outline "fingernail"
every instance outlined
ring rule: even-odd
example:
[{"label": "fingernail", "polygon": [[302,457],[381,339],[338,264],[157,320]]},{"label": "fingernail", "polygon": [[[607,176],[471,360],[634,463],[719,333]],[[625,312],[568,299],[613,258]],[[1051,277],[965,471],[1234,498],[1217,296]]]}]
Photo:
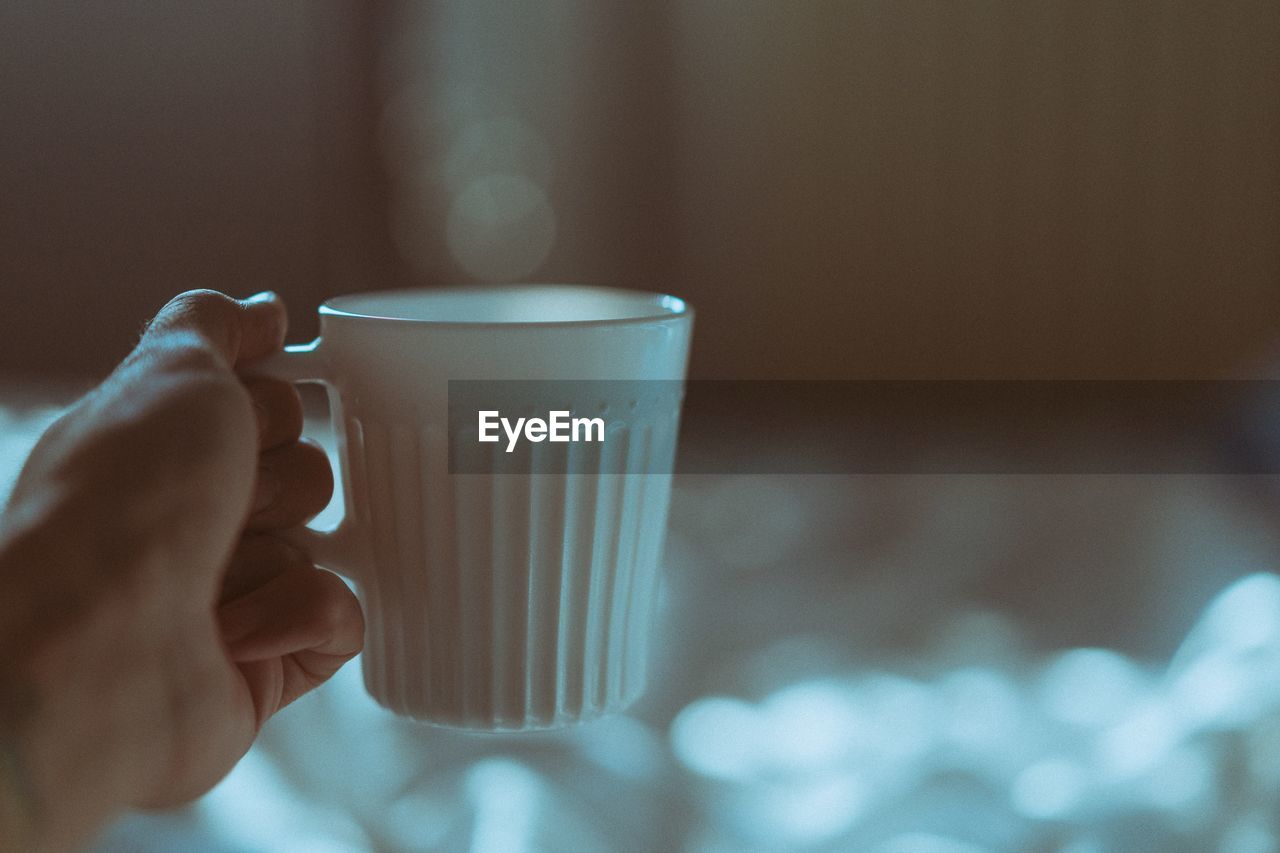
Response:
[{"label": "fingernail", "polygon": [[250,304],[270,301],[276,297],[275,291],[268,290],[257,293],[242,300],[246,304]]},{"label": "fingernail", "polygon": [[277,474],[269,469],[259,469],[254,498],[251,509],[251,514],[256,514],[268,508],[275,500],[280,490],[280,480]]}]

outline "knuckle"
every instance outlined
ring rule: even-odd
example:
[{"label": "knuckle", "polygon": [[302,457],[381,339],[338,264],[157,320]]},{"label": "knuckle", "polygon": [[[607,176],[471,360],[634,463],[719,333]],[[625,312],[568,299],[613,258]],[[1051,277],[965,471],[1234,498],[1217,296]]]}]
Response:
[{"label": "knuckle", "polygon": [[151,353],[156,359],[156,365],[161,371],[182,375],[216,374],[221,372],[224,364],[208,341],[195,332],[186,329],[170,332],[151,348]]},{"label": "knuckle", "polygon": [[211,289],[196,289],[181,293],[171,299],[165,308],[175,313],[184,315],[193,313],[200,314],[211,312],[224,312],[233,307],[235,303],[226,295]]},{"label": "knuckle", "polygon": [[215,350],[229,349],[233,350],[238,341],[240,304],[226,295],[214,290],[203,289],[184,292],[172,298],[148,325],[144,340],[148,345],[147,350],[168,351],[186,337],[203,338],[205,344]]}]

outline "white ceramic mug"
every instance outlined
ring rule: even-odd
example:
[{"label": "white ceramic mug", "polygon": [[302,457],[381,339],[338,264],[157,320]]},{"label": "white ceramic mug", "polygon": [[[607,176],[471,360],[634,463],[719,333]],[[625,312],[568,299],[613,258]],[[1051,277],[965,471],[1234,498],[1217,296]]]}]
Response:
[{"label": "white ceramic mug", "polygon": [[[684,380],[693,312],[677,297],[566,284],[387,291],[340,296],[320,306],[321,336],[265,361],[256,371],[297,382],[322,382],[328,392],[339,456],[346,515],[332,532],[301,528],[295,535],[319,563],[354,580],[365,612],[364,680],[371,696],[398,713],[441,724],[491,731],[556,727],[622,708],[642,693],[669,497],[680,397],[615,424],[632,444],[644,443],[648,468],[640,474],[556,472],[503,474],[504,456],[493,452],[494,473],[450,474],[449,380]],[[627,409],[625,400],[568,400],[574,410]]]}]

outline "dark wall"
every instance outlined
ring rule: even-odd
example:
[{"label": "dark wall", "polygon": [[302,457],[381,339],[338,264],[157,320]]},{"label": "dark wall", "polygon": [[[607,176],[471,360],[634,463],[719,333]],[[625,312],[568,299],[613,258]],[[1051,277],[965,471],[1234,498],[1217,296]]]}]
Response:
[{"label": "dark wall", "polygon": [[386,263],[376,162],[368,134],[372,38],[368,21],[351,3],[306,1],[265,3],[112,1],[100,3],[7,3],[0,6],[0,367],[12,371],[101,372],[129,348],[143,320],[173,293],[190,287],[213,287],[241,295],[275,287],[300,304],[314,303],[339,280],[365,287]]},{"label": "dark wall", "polygon": [[[558,226],[553,250],[530,278],[610,282],[678,291],[700,308],[693,372],[705,376],[1044,376],[1181,378],[1263,374],[1280,319],[1280,4],[1265,0],[1209,4],[1187,0],[1001,0],[992,3],[688,0],[650,4],[492,0],[154,3],[117,1],[0,5],[0,369],[100,372],[127,349],[141,321],[174,291],[201,285],[245,293],[272,286],[290,298],[305,337],[315,303],[331,293],[403,283],[467,281],[444,239],[450,199],[433,175],[448,138],[449,85],[507,104],[538,130],[558,158],[549,191]],[[406,100],[427,122],[405,134],[392,118]]]}]

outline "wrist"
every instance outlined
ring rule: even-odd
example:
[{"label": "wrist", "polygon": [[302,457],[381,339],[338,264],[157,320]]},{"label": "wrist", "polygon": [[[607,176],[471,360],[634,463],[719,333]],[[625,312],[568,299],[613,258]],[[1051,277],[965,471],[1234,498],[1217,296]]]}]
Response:
[{"label": "wrist", "polygon": [[65,849],[84,840],[85,835],[125,807],[141,776],[141,763],[147,760],[145,739],[132,718],[130,693],[140,686],[136,674],[118,664],[118,656],[131,654],[127,633],[141,615],[128,595],[112,589],[123,582],[92,557],[102,543],[76,526],[69,502],[52,500],[37,508],[26,507],[0,540],[0,579],[10,592],[0,603],[0,827],[0,853],[15,850]]}]

